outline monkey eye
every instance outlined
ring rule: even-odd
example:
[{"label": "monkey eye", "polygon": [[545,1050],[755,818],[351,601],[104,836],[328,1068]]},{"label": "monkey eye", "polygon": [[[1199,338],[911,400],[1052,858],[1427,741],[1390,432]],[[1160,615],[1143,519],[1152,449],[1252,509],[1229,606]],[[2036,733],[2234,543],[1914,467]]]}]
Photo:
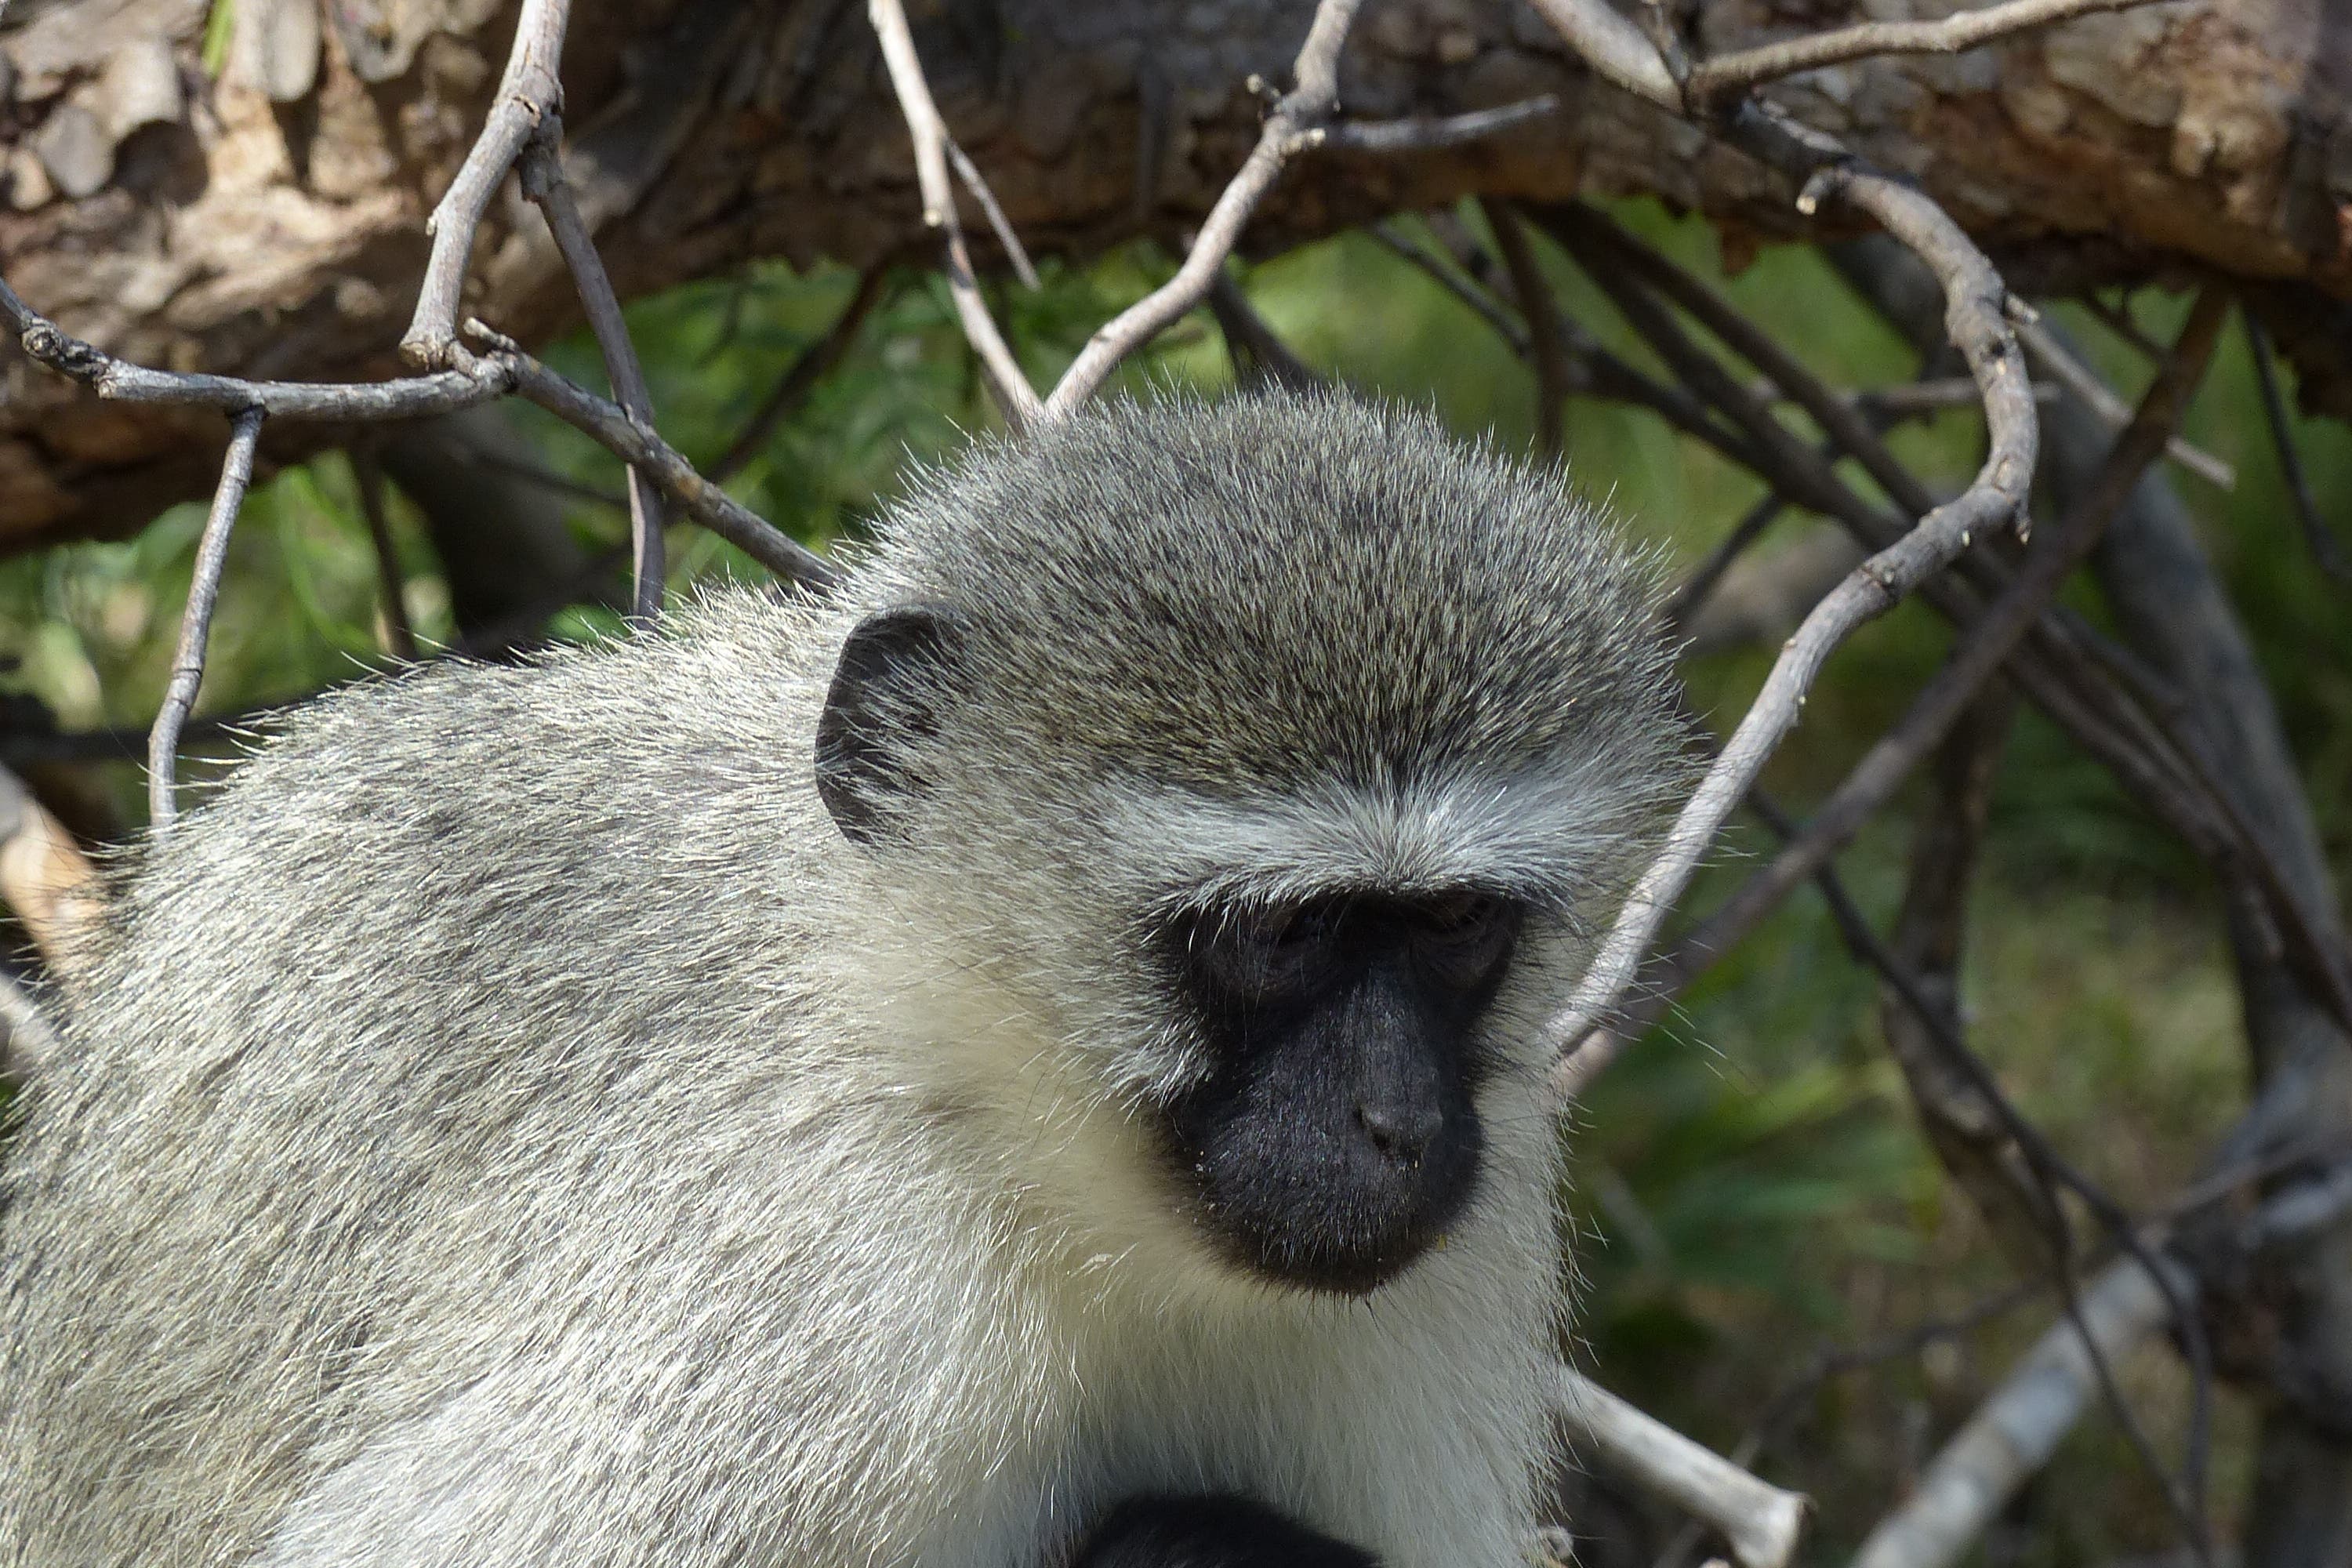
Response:
[{"label": "monkey eye", "polygon": [[1329,951],[1334,919],[1330,910],[1311,905],[1286,904],[1228,908],[1192,918],[1184,933],[1184,945],[1192,966],[1207,991],[1232,1005],[1246,1007],[1278,1002],[1309,989],[1321,972]]},{"label": "monkey eye", "polygon": [[1521,910],[1516,903],[1495,894],[1465,889],[1419,902],[1415,910],[1413,945],[1420,961],[1439,979],[1466,990],[1491,984],[1511,954],[1521,922]]}]

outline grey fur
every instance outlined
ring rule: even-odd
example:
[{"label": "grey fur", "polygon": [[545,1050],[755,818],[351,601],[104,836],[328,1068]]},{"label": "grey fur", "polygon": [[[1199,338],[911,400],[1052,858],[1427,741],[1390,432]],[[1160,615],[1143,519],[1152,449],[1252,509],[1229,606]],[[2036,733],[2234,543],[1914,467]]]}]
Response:
[{"label": "grey fur", "polygon": [[[1558,480],[1452,442],[1427,416],[1325,395],[1104,407],[1026,442],[988,445],[896,507],[839,597],[820,605],[728,593],[694,607],[667,632],[511,669],[440,665],[317,704],[144,858],[77,984],[65,1054],[25,1098],[5,1192],[0,1544],[15,1568],[256,1563],[273,1568],[631,1563],[1039,1568],[1103,1507],[1138,1489],[1236,1489],[1407,1568],[1509,1568],[1523,1540],[1557,1306],[1556,1153],[1531,1028],[1566,984],[1683,770],[1647,574]],[[1139,916],[1209,887],[1241,896],[1466,880],[1509,886],[1544,910],[1493,1016],[1507,1069],[1480,1092],[1491,1140],[1480,1197],[1451,1242],[1364,1301],[1281,1291],[1234,1272],[1193,1231],[1137,1131],[1135,1107],[1196,1067],[1147,974]],[[888,844],[847,844],[815,799],[811,739],[837,650],[862,616],[916,601],[954,605],[964,636],[958,699],[898,735],[927,786]]]}]

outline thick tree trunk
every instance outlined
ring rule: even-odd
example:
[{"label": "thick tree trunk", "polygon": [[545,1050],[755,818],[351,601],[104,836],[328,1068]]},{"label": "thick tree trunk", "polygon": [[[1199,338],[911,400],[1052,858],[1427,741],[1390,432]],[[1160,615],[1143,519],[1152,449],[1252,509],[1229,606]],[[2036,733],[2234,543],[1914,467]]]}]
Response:
[{"label": "thick tree trunk", "polygon": [[[236,32],[215,77],[200,61],[207,0],[18,0],[0,44],[7,202],[0,210],[0,275],[76,334],[149,363],[289,379],[385,375],[421,270],[425,215],[478,128],[512,27],[515,0],[237,0]],[[2181,258],[2288,285],[2282,310],[2351,295],[2352,8],[2312,0],[2169,0],[1967,55],[1822,69],[1774,89],[1786,103],[1923,184],[2034,282],[2143,271]],[[572,161],[623,293],[655,289],[759,256],[866,260],[920,236],[908,147],[857,0],[675,0],[576,8],[563,64]],[[1279,78],[1305,30],[1308,0],[939,0],[918,9],[919,44],[945,114],[1034,248],[1084,253],[1144,231],[1170,236],[1204,211],[1255,135],[1249,73]],[[1744,239],[1797,232],[1790,195],[1756,166],[1659,111],[1584,77],[1525,0],[1382,0],[1369,8],[1342,72],[1347,109],[1366,118],[1467,109],[1559,90],[1561,114],[1490,142],[1410,157],[1307,157],[1258,218],[1252,242],[1277,246],[1384,212],[1485,191],[1557,198],[1579,190],[1647,191],[1709,211]],[[209,482],[221,437],[215,415],[101,405],[12,357],[0,419],[0,541],[11,547],[128,529]],[[528,342],[565,325],[572,304],[540,220],[494,203],[468,308]],[[1844,0],[1703,0],[1696,35],[1710,52],[1851,19]],[[276,424],[281,457],[335,435]]]}]

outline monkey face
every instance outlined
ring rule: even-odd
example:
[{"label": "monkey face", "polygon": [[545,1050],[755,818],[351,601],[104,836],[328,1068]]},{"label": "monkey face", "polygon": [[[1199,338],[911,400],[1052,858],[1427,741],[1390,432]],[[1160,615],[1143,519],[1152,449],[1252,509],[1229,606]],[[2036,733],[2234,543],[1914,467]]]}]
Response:
[{"label": "monkey face", "polygon": [[1165,934],[1176,983],[1208,1043],[1209,1070],[1162,1109],[1171,1163],[1192,1187],[1205,1230],[1234,1262],[1273,1280],[1325,1291],[1364,1295],[1406,1268],[1458,1219],[1476,1189],[1484,1137],[1473,1093],[1492,1067],[1478,1045],[1478,1026],[1509,965],[1524,911],[1510,900],[1470,889],[1430,898],[1339,893],[1276,907],[1213,909],[1179,917]]}]

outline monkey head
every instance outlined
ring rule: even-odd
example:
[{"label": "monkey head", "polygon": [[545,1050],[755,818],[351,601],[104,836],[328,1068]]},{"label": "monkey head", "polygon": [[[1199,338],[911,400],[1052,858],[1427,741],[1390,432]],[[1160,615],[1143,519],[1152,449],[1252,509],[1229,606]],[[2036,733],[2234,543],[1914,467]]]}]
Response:
[{"label": "monkey head", "polygon": [[1548,1163],[1497,1159],[1497,1121],[1534,1103],[1547,1063],[1536,1024],[1573,976],[1685,769],[1652,573],[1560,479],[1451,438],[1429,415],[1322,394],[1100,407],[1025,438],[985,447],[894,512],[854,576],[814,740],[814,787],[856,862],[856,899],[883,942],[929,957],[920,1027],[956,1108],[1034,1119],[1039,1190],[1093,1219],[1087,1246],[1116,1250],[1173,1207],[1200,1260],[1237,1278],[1354,1296],[1379,1289],[1467,1225],[1495,1182],[1534,1180]]}]

